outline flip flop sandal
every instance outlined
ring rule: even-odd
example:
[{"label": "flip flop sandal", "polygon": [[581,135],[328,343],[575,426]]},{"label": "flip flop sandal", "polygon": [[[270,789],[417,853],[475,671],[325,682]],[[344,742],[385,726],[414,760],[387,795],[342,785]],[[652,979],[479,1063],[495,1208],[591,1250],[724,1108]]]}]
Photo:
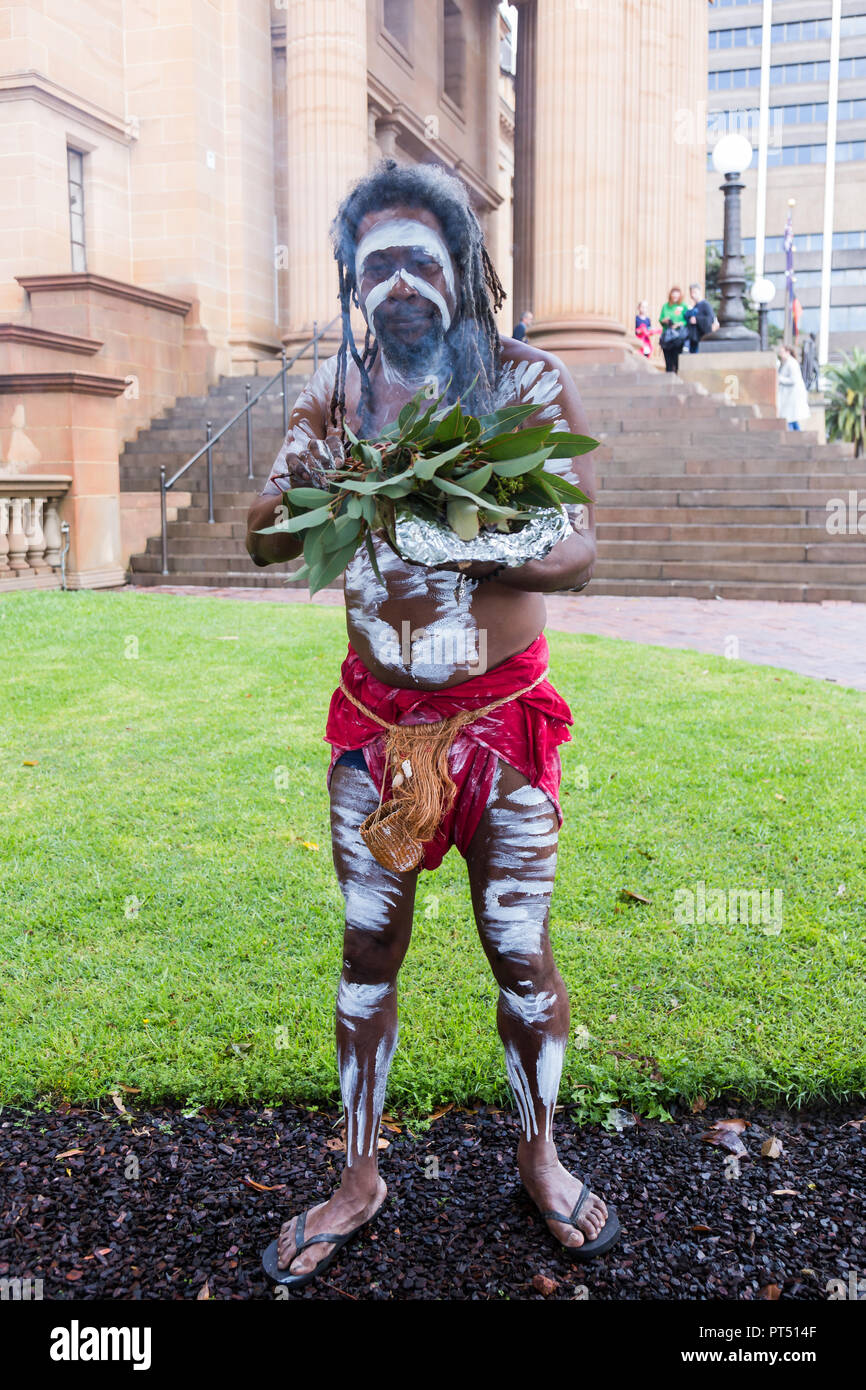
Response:
[{"label": "flip flop sandal", "polygon": [[[312,1208],[301,1214],[296,1225],[295,1236],[296,1248],[288,1267],[281,1269],[278,1265],[278,1239],[274,1240],[262,1254],[262,1270],[272,1282],[281,1286],[300,1288],[309,1283],[328,1269],[342,1249],[369,1221],[362,1222],[350,1232],[343,1234],[320,1233],[304,1239],[305,1222]],[[331,1243],[336,1247],[307,1273],[293,1275],[290,1271],[291,1265],[300,1253],[315,1243]]]},{"label": "flip flop sandal", "polygon": [[[579,1247],[562,1246],[563,1250],[577,1261],[586,1261],[605,1253],[618,1241],[622,1233],[615,1208],[608,1205],[608,1217],[602,1229],[594,1240],[589,1242],[584,1239],[584,1243]],[[543,1212],[542,1217],[577,1227],[577,1218],[582,1208],[590,1195],[589,1185],[582,1177],[580,1180],[584,1184],[581,1193],[575,1204],[570,1216],[551,1210]]]}]

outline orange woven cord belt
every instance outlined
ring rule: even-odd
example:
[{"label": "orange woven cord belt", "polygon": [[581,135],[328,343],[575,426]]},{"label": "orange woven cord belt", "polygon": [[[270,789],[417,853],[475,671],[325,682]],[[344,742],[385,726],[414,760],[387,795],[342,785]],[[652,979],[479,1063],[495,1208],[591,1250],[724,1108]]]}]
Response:
[{"label": "orange woven cord belt", "polygon": [[526,687],[477,709],[463,711],[447,719],[412,725],[391,724],[382,719],[367,707],[348,690],[341,677],[339,688],[344,695],[361,713],[384,729],[390,732],[398,729],[406,733],[413,731],[426,731],[429,736],[433,737],[442,732],[447,725],[454,725],[455,732],[465,725],[485,716],[497,708],[529,693],[547,677],[549,670],[547,669]]}]

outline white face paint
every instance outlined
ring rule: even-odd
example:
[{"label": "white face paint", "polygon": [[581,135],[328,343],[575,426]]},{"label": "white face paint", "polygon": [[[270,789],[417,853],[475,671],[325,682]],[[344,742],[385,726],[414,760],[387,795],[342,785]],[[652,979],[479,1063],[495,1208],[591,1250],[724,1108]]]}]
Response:
[{"label": "white face paint", "polygon": [[355,270],[356,282],[360,285],[363,276],[366,259],[375,251],[401,247],[419,248],[440,264],[449,294],[456,300],[453,265],[449,251],[442,238],[436,230],[426,224],[413,219],[394,218],[379,222],[363,236],[356,249],[355,260]]},{"label": "white face paint", "polygon": [[375,310],[388,295],[400,280],[413,288],[421,295],[434,303],[439,310],[443,323],[443,329],[447,332],[451,322],[450,312],[443,296],[431,285],[422,279],[409,273],[404,268],[393,274],[390,278],[374,287],[363,302],[368,322],[372,320]]}]

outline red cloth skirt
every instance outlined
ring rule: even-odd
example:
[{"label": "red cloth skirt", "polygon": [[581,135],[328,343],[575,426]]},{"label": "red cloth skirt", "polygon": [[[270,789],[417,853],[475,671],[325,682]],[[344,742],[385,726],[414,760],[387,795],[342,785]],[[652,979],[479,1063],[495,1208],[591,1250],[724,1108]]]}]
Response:
[{"label": "red cloth skirt", "polygon": [[[516,769],[550,798],[561,826],[563,818],[557,795],[562,777],[558,745],[570,741],[571,709],[549,682],[544,679],[531,691],[462,728],[449,753],[449,772],[458,789],[454,805],[441,821],[435,837],[425,845],[424,869],[436,869],[452,843],[465,855],[487,805],[499,759]],[[437,691],[399,688],[382,683],[368,670],[350,644],[341,671],[343,683],[355,697],[389,724],[414,724],[441,721],[471,707],[479,708],[528,685],[548,668],[549,650],[542,634],[527,649],[494,668],[457,685]],[[347,751],[360,749],[378,794],[386,771],[384,764],[385,732],[353,705],[338,688],[332,696],[324,738],[332,747],[328,786],[335,763]],[[385,783],[384,801],[390,796],[390,770]]]}]

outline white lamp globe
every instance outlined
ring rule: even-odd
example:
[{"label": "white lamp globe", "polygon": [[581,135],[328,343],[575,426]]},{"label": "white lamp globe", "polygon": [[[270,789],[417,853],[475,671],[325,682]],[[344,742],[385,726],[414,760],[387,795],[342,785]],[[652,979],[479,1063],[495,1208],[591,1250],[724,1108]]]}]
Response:
[{"label": "white lamp globe", "polygon": [[758,306],[766,306],[775,298],[776,288],[773,282],[766,278],[759,278],[754,281],[749,292],[751,301]]},{"label": "white lamp globe", "polygon": [[734,132],[722,136],[713,148],[712,157],[714,168],[720,175],[739,174],[750,167],[753,152],[752,145],[744,135]]}]

